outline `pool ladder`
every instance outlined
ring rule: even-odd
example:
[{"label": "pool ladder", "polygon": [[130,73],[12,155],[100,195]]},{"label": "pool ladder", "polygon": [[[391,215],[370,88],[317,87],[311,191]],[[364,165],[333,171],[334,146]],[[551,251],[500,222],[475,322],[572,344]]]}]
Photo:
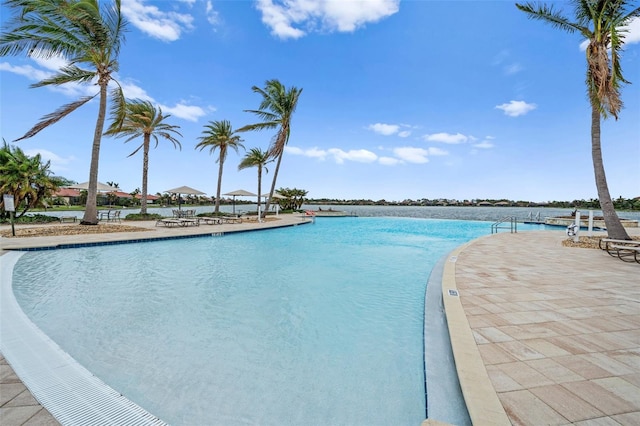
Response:
[{"label": "pool ladder", "polygon": [[506,216],[491,225],[491,234],[498,233],[498,229],[510,229],[510,233],[517,233],[517,220],[515,216]]}]

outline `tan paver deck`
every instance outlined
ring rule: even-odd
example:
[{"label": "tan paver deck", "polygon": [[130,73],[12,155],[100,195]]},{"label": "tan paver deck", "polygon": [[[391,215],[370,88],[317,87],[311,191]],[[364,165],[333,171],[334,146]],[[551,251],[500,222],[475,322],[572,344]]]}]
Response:
[{"label": "tan paver deck", "polygon": [[[640,425],[640,264],[626,263],[599,250],[563,247],[564,234],[554,231],[512,233],[505,233],[481,238],[455,251],[447,263],[443,277],[443,295],[462,388],[474,424],[553,425],[573,424],[586,425]],[[457,288],[459,296],[449,296],[449,288]]]}]

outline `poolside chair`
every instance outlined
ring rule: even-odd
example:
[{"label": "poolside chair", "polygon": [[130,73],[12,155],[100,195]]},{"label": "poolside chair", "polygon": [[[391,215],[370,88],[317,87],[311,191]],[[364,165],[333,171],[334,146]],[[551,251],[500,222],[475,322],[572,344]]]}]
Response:
[{"label": "poolside chair", "polygon": [[599,247],[613,257],[617,257],[621,260],[627,262],[634,262],[640,263],[640,241],[634,240],[621,240],[604,238],[599,241]]},{"label": "poolside chair", "polygon": [[115,222],[116,221],[119,223],[121,223],[121,217],[120,219],[121,211],[119,210],[115,210],[107,219],[107,221],[111,221]]}]

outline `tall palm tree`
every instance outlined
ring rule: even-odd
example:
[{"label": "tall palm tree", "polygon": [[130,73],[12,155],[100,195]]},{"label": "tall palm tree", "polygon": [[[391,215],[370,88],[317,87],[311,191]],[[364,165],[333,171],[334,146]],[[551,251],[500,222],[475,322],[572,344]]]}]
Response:
[{"label": "tall palm tree", "polygon": [[262,175],[263,170],[267,172],[266,164],[273,161],[273,160],[268,151],[263,151],[259,148],[252,148],[241,161],[238,167],[238,170],[242,170],[249,167],[257,167],[258,171],[258,190],[257,205],[258,212],[260,215],[261,197]]},{"label": "tall palm tree", "polygon": [[224,163],[226,159],[229,147],[238,153],[239,148],[244,148],[241,142],[243,141],[232,128],[231,123],[226,119],[221,121],[211,121],[206,125],[201,137],[199,137],[200,142],[194,147],[201,150],[206,147],[210,147],[210,155],[219,149],[218,159],[216,161],[219,165],[216,196],[214,212],[218,214],[220,203],[221,183]]},{"label": "tall palm tree", "polygon": [[[100,89],[95,95],[83,97],[59,108],[46,116],[18,140],[32,137],[45,128],[55,123],[99,95],[99,109],[94,132],[90,168],[87,202],[82,224],[97,225],[97,189],[100,146],[107,111],[108,85],[113,79],[112,74],[119,69],[118,57],[123,40],[126,23],[121,14],[121,0],[115,0],[108,2],[97,0],[6,0],[5,4],[17,13],[0,37],[0,56],[25,54],[30,57],[48,58],[55,57],[63,57],[69,62],[53,76],[31,85],[31,87],[56,86],[68,83],[83,83],[96,84]],[[123,99],[121,87],[117,85],[111,93],[111,97]]]},{"label": "tall palm tree", "polygon": [[141,145],[136,148],[128,157],[135,155],[139,150],[143,148],[143,167],[141,201],[141,209],[140,214],[147,215],[147,198],[148,166],[150,143],[152,137],[157,148],[159,141],[159,137],[170,141],[175,147],[182,148],[180,143],[174,135],[183,136],[177,131],[181,127],[168,124],[164,121],[172,115],[163,115],[161,108],[156,108],[150,101],[135,100],[125,102],[124,109],[125,113],[124,120],[120,121],[119,115],[123,108],[116,101],[112,107],[113,122],[105,134],[117,137],[127,137],[125,143],[142,136],[143,140]]},{"label": "tall palm tree", "polygon": [[572,0],[575,17],[575,23],[551,6],[534,3],[516,4],[517,8],[526,13],[529,18],[541,20],[570,33],[578,32],[589,41],[586,52],[587,66],[587,76],[586,80],[588,96],[591,106],[591,136],[592,156],[596,186],[600,203],[609,237],[617,239],[631,239],[616,214],[609,191],[604,168],[601,149],[601,117],[606,119],[610,114],[617,120],[623,104],[620,95],[621,84],[629,82],[623,78],[620,62],[620,55],[624,41],[624,28],[632,18],[640,16],[640,7],[629,7],[629,2],[622,0]]},{"label": "tall palm tree", "polygon": [[292,86],[288,91],[283,84],[276,79],[266,81],[264,89],[253,85],[252,90],[263,97],[258,110],[245,110],[245,112],[250,112],[260,117],[263,121],[259,123],[247,125],[238,130],[239,132],[272,129],[278,129],[276,134],[273,139],[268,151],[270,157],[277,158],[277,161],[274,173],[269,197],[266,202],[264,216],[269,209],[269,205],[273,196],[285,146],[288,142],[290,134],[292,116],[296,109],[299,97],[303,90]]}]

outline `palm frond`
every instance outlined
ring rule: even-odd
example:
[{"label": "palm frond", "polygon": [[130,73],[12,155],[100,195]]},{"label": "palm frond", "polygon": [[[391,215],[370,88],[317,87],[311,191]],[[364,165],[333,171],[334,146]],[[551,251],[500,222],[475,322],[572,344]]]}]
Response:
[{"label": "palm frond", "polygon": [[62,85],[68,83],[90,83],[97,75],[95,71],[85,70],[73,65],[72,65],[61,68],[59,73],[38,82],[30,85],[31,88],[36,88],[51,85]]},{"label": "palm frond", "polygon": [[572,22],[555,9],[553,5],[549,5],[531,2],[525,3],[516,3],[516,7],[527,14],[528,18],[536,20],[541,20],[549,23],[553,26],[572,33],[577,31],[583,33],[584,27]]},{"label": "palm frond", "polygon": [[32,137],[45,128],[57,122],[81,106],[85,104],[98,95],[96,95],[84,97],[74,102],[64,105],[52,113],[46,115],[32,128],[24,135],[13,142]]}]

